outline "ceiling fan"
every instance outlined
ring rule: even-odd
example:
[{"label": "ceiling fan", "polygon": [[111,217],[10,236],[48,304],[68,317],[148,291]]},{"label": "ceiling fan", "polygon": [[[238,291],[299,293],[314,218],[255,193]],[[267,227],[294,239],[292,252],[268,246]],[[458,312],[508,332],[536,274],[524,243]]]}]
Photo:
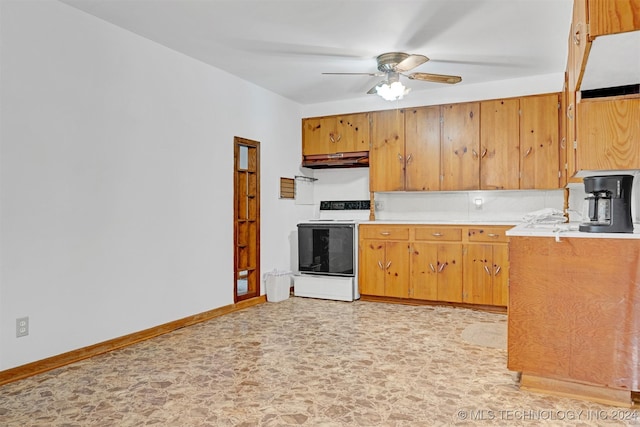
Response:
[{"label": "ceiling fan", "polygon": [[459,82],[463,79],[459,76],[424,73],[417,72],[410,74],[403,74],[430,60],[425,55],[409,54],[401,52],[391,52],[382,54],[377,57],[377,63],[378,73],[321,73],[328,75],[354,75],[383,76],[386,78],[367,91],[368,94],[378,94],[388,100],[393,100],[400,99],[410,90],[400,83],[400,76],[404,76],[412,80],[417,80],[440,83],[454,84]]}]

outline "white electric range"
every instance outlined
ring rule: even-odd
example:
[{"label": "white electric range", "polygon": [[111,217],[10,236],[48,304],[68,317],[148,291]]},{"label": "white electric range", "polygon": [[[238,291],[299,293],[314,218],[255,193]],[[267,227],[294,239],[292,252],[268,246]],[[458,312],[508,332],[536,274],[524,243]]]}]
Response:
[{"label": "white electric range", "polygon": [[294,275],[294,296],[346,301],[353,301],[359,299],[357,270],[358,250],[358,223],[369,219],[370,201],[365,199],[360,201],[324,201],[320,202],[319,217],[300,222],[298,226],[298,274]]}]

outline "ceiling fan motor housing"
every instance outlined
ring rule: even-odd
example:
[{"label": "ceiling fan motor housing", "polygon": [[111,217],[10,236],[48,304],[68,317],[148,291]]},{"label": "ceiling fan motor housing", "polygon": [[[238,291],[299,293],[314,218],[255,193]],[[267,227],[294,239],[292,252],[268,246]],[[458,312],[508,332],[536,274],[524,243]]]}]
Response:
[{"label": "ceiling fan motor housing", "polygon": [[395,71],[396,65],[411,55],[405,53],[399,52],[391,52],[382,54],[377,57],[378,70],[382,72],[391,72]]}]

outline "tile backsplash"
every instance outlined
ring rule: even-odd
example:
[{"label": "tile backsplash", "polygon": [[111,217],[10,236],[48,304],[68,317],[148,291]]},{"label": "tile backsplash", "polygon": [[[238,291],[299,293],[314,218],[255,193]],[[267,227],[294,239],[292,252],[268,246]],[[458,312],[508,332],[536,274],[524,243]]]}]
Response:
[{"label": "tile backsplash", "polygon": [[542,209],[549,208],[563,209],[564,199],[564,190],[502,190],[480,191],[432,192],[403,192],[375,193],[376,219],[381,220],[410,220],[423,221],[427,220],[476,221],[496,222],[501,221],[520,221],[525,214]]}]

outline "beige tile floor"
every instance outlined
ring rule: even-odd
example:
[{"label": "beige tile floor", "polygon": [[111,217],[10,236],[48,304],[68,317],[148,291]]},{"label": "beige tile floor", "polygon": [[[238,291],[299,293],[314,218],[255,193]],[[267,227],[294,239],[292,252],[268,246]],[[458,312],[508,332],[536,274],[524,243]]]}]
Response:
[{"label": "beige tile floor", "polygon": [[[478,425],[539,426],[640,425],[640,413],[592,403],[519,391],[516,373],[506,370],[506,350],[466,342],[460,335],[470,325],[480,323],[504,323],[507,316],[457,308],[399,305],[358,301],[353,303],[291,297],[283,302],[262,304],[59,369],[0,387],[0,426],[411,426]],[[632,418],[625,422],[612,419],[626,414]]]}]

